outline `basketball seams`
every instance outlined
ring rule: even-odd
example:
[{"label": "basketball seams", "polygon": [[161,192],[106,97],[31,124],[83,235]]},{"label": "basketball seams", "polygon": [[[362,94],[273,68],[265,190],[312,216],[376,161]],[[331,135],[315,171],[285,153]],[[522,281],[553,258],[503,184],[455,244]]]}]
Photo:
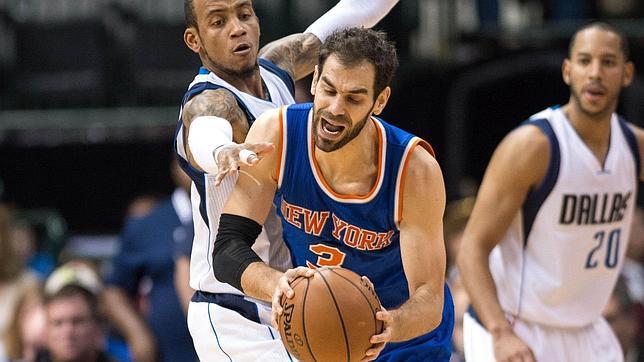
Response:
[{"label": "basketball seams", "polygon": [[[341,311],[332,288],[326,278],[320,270],[316,270],[317,274],[321,276],[322,280],[325,284],[332,298],[333,302],[341,323],[347,354],[347,361],[351,361],[351,350],[349,345],[348,336],[343,316]],[[327,270],[331,270],[328,267]]]},{"label": "basketball seams", "polygon": [[[373,306],[369,298],[360,287],[356,285],[353,281],[348,278],[340,273],[337,272],[332,268],[327,269],[329,270],[337,276],[338,276],[350,283],[353,287],[357,289],[367,302],[368,306]],[[376,313],[372,310],[374,309],[370,307],[374,321],[374,329],[375,333],[373,334],[378,334],[382,332],[378,330],[378,321],[376,317]],[[380,304],[379,299],[378,301],[377,296],[374,291],[374,295],[378,304]],[[384,323],[383,326],[384,328]]]},{"label": "basketball seams", "polygon": [[306,315],[305,310],[306,303],[308,291],[310,283],[310,279],[308,278],[302,278],[306,280],[306,285],[304,291],[304,295],[302,299],[302,329],[306,343],[305,343],[310,354],[313,357],[314,361],[318,361],[317,360],[311,349],[311,347],[309,343],[308,342],[308,336],[306,330],[306,324],[305,319]]}]

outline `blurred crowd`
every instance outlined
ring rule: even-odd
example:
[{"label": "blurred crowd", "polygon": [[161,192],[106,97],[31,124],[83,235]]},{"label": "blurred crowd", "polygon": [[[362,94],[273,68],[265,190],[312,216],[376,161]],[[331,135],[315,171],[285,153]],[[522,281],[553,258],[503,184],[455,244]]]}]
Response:
[{"label": "blurred crowd", "polygon": [[[175,260],[180,257],[189,257],[192,238],[192,229],[189,202],[189,182],[172,161],[172,173],[177,188],[167,199],[144,195],[133,200],[125,208],[124,224],[119,239],[119,250],[112,258],[106,273],[96,260],[73,258],[63,252],[54,256],[40,245],[37,229],[22,219],[20,210],[8,205],[0,205],[0,354],[0,361],[197,361],[185,322],[186,307],[192,292],[187,285],[187,275],[175,276]],[[644,209],[640,206],[637,211],[621,277],[603,314],[614,330],[623,348],[626,361],[642,361],[644,341]],[[456,321],[453,339],[453,361],[464,361],[463,350],[462,317],[470,303],[454,263],[462,234],[474,204],[474,196],[451,201],[446,207],[444,225],[447,260],[447,278],[454,298]]]},{"label": "blurred crowd", "polygon": [[37,223],[25,221],[25,211],[10,205],[0,205],[0,362],[35,361],[39,362],[54,361],[114,361],[118,362],[143,361],[197,361],[185,320],[186,306],[192,293],[189,289],[187,275],[175,281],[174,265],[176,255],[189,255],[192,241],[192,221],[189,198],[189,180],[172,160],[170,172],[177,187],[169,198],[141,194],[124,207],[125,215],[116,253],[108,261],[77,257],[63,247],[57,254],[38,239],[47,238],[39,232]]}]

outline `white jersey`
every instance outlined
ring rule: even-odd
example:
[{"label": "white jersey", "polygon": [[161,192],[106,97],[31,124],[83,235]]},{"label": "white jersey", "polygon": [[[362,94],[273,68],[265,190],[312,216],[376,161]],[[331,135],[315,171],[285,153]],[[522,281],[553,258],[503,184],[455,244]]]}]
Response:
[{"label": "white jersey", "polygon": [[[195,232],[190,263],[190,287],[196,290],[212,293],[226,293],[242,295],[243,293],[228,284],[219,282],[214,276],[212,262],[213,246],[216,238],[221,212],[236,182],[236,177],[227,176],[218,187],[214,185],[214,176],[195,169],[188,163],[183,138],[183,126],[180,113],[175,142],[175,149],[180,158],[179,163],[192,180],[191,199]],[[280,106],[294,103],[293,92],[293,82],[286,72],[264,59],[259,59],[261,77],[270,95],[270,100],[264,100],[240,91],[207,69],[202,68],[189,87],[184,98],[183,104],[204,90],[224,88],[233,93],[242,109],[251,123],[263,112]],[[264,262],[280,270],[286,270],[291,264],[290,256],[281,236],[281,225],[274,210],[270,211],[261,233],[252,248]]]},{"label": "white jersey", "polygon": [[555,327],[584,327],[596,321],[609,298],[623,263],[636,201],[639,160],[638,146],[633,134],[624,121],[614,114],[611,119],[609,150],[603,166],[578,135],[560,108],[549,108],[531,117],[527,124],[537,125],[548,136],[550,143],[550,161],[548,171],[542,183],[530,192],[502,241],[495,247],[490,256],[490,266],[501,305],[505,312],[520,319]]}]

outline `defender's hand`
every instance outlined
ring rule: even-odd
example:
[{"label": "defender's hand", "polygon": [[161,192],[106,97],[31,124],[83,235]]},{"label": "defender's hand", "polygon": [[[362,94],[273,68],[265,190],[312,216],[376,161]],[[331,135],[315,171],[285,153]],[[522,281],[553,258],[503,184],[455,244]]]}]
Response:
[{"label": "defender's hand", "polygon": [[273,151],[274,147],[272,143],[263,142],[265,143],[255,143],[229,144],[222,146],[215,151],[213,157],[214,157],[218,167],[218,171],[215,178],[215,185],[219,185],[226,176],[232,173],[236,173],[238,170],[240,165],[247,165],[251,166],[256,164],[267,154]]}]

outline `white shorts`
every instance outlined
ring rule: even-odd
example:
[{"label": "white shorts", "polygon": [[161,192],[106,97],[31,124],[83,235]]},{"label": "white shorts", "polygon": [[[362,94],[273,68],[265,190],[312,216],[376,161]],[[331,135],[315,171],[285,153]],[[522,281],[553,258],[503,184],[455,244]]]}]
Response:
[{"label": "white shorts", "polygon": [[249,319],[231,308],[227,308],[213,302],[191,300],[188,311],[188,326],[196,351],[201,362],[232,361],[237,362],[276,361],[274,362],[295,361],[288,353],[281,341],[278,331],[270,326],[270,306],[252,302],[233,295],[232,299],[236,298],[246,305],[248,311],[254,306],[255,310],[251,313],[259,317],[260,323]]},{"label": "white shorts", "polygon": [[[556,328],[516,319],[513,329],[522,340],[526,342],[533,352],[537,361],[575,361],[620,362],[624,361],[624,356],[619,342],[608,324],[603,318],[599,318],[597,321],[586,327],[578,328]],[[463,326],[465,357],[467,362],[494,362],[492,337],[482,325],[468,313],[464,313]]]}]

